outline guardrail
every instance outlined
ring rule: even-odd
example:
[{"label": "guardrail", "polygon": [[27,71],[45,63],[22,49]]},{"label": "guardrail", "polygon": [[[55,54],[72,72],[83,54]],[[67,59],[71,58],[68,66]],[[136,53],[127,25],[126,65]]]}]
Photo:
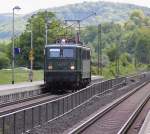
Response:
[{"label": "guardrail", "polygon": [[[124,86],[126,79],[125,77],[121,77],[123,78],[119,78],[105,81],[96,83],[89,86],[81,90],[74,93],[68,95],[64,97],[51,101],[38,105],[31,107],[18,111],[5,115],[0,116],[0,134],[19,134],[23,133],[28,132],[33,128],[42,124],[53,120],[69,112],[78,107],[82,104],[85,103],[94,96],[100,94],[104,93],[108,90],[110,89],[114,89],[115,90],[116,88]],[[115,85],[119,85],[118,87]]]}]

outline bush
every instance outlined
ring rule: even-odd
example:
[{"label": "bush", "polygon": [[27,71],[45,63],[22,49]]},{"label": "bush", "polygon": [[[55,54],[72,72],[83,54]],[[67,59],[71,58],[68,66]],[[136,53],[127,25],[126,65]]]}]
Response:
[{"label": "bush", "polygon": [[9,58],[7,57],[5,53],[1,52],[0,53],[0,69],[5,68],[7,68],[9,66],[10,62]]},{"label": "bush", "polygon": [[150,71],[150,64],[147,65],[147,70]]}]

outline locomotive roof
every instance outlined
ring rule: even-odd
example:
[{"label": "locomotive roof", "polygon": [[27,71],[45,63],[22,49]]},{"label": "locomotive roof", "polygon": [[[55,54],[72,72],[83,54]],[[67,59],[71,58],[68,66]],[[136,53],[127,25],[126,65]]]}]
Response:
[{"label": "locomotive roof", "polygon": [[78,44],[62,44],[64,45],[60,44],[48,44],[50,45],[46,45],[45,48],[50,47],[64,47],[77,48],[75,47],[80,48],[91,49],[87,46]]}]

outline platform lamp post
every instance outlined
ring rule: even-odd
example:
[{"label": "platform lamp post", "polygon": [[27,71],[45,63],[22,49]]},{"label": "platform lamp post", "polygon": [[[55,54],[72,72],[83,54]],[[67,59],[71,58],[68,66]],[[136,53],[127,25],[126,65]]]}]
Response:
[{"label": "platform lamp post", "polygon": [[14,84],[14,61],[15,63],[14,59],[15,61],[15,57],[14,44],[14,37],[15,39],[14,30],[14,14],[15,10],[19,10],[22,9],[18,6],[15,6],[13,9],[13,20],[12,25],[13,23],[13,27],[12,31],[13,29],[12,34],[12,84]]}]

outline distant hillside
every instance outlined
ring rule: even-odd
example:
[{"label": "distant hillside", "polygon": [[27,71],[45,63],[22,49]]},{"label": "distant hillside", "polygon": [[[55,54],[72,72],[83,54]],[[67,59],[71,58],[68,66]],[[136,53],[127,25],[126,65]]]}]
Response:
[{"label": "distant hillside", "polygon": [[[90,18],[83,22],[89,24],[96,24],[100,22],[110,22],[115,21],[113,22],[120,21],[124,21],[129,18],[128,17],[131,12],[136,9],[142,9],[145,13],[146,15],[150,15],[150,9],[145,7],[135,6],[137,5],[125,4],[118,3],[102,2],[84,2],[81,4],[77,4],[65,6],[57,8],[49,9],[49,10],[53,11],[58,12],[58,16],[63,18],[66,19],[81,19],[87,16],[93,12],[97,13],[96,14],[95,18],[94,16]],[[92,20],[92,23],[91,22]]]},{"label": "distant hillside", "polygon": [[[12,33],[12,14],[0,14],[0,39],[7,39],[11,37]],[[25,27],[26,19],[24,19],[23,15],[15,15],[15,28],[16,34],[17,34],[21,33],[24,29]]]},{"label": "distant hillside", "polygon": [[[93,25],[97,24],[101,22],[110,22],[115,21],[113,22],[123,21],[127,20],[130,13],[135,9],[142,9],[145,13],[146,15],[150,15],[150,10],[149,8],[137,6],[129,4],[124,4],[105,2],[82,2],[84,3],[64,6],[63,7],[51,8],[47,9],[47,10],[56,12],[58,18],[63,20],[66,19],[81,19],[85,18],[91,14],[93,12],[97,13],[96,14],[96,16],[93,16],[85,20],[82,24],[85,25],[93,24]],[[12,14],[0,14],[0,40],[3,39],[10,39],[12,30]],[[17,34],[21,33],[24,30],[27,19],[33,14],[31,13],[32,14],[22,15],[18,15],[17,14],[15,23],[16,25],[15,29],[16,33]]]}]

